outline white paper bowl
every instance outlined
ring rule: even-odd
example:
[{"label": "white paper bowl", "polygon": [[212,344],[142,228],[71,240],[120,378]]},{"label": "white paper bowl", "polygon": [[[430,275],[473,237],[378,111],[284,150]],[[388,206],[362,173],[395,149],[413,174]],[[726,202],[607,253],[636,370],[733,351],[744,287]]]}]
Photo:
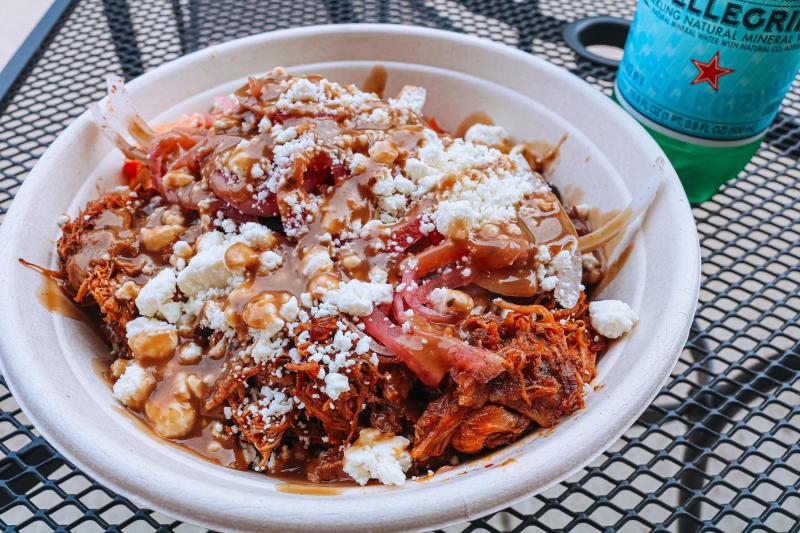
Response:
[{"label": "white paper bowl", "polygon": [[[668,166],[667,182],[636,241],[628,262],[603,296],[627,300],[639,313],[640,323],[627,338],[614,344],[598,365],[599,391],[588,395],[584,411],[564,420],[549,436],[532,435],[487,457],[422,482],[409,482],[403,488],[376,486],[346,488],[336,495],[320,496],[288,494],[277,490],[280,481],[258,474],[233,471],[208,463],[146,434],[117,407],[106,384],[94,373],[92,359],[108,350],[84,323],[47,312],[35,299],[42,277],[16,263],[19,256],[42,265],[53,264],[56,219],[63,212],[72,214],[93,194],[98,176],[113,181],[122,160],[84,113],[53,143],[26,180],[2,226],[1,286],[0,297],[2,371],[14,396],[44,436],[68,458],[103,483],[140,504],[193,523],[224,530],[337,531],[381,531],[431,528],[469,519],[503,507],[562,480],[605,450],[642,412],[668,377],[687,337],[699,290],[699,251],[692,214],[675,172]],[[380,63],[389,69],[388,95],[407,82],[427,87],[429,96],[426,111],[452,130],[470,111],[486,111],[517,138],[556,141],[568,134],[552,179],[563,189],[579,186],[585,203],[607,210],[623,207],[662,152],[648,135],[609,99],[569,73],[522,52],[476,38],[423,28],[374,25],[304,27],[259,35],[205,49],[153,70],[128,85],[134,101],[146,119],[165,119],[207,108],[213,95],[226,92],[246,76],[282,64],[295,73],[320,73],[338,81],[362,83],[372,65]]]}]

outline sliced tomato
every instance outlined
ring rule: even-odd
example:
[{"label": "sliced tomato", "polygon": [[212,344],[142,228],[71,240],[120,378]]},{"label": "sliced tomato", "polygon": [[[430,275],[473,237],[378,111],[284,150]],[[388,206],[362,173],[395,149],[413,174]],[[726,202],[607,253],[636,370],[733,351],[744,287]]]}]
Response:
[{"label": "sliced tomato", "polygon": [[123,165],[122,169],[122,173],[130,186],[135,182],[138,172],[139,168],[144,165],[140,161],[128,159]]},{"label": "sliced tomato", "polygon": [[213,98],[213,102],[216,108],[220,110],[222,114],[230,114],[234,112],[238,108],[239,104],[239,100],[233,95],[225,95],[223,96],[217,96]]},{"label": "sliced tomato", "polygon": [[234,207],[229,204],[223,204],[220,205],[219,211],[221,211],[225,219],[229,219],[239,224],[250,222],[258,222],[259,217],[255,215],[245,213]]},{"label": "sliced tomato", "polygon": [[[229,206],[244,214],[259,217],[272,217],[280,214],[276,193],[268,193],[263,200],[254,199],[252,193],[246,189],[247,182],[243,181],[232,183],[220,171],[214,171],[210,177],[210,184],[213,191],[218,196]],[[330,182],[337,173],[341,176],[347,172],[341,165],[335,165],[328,167],[321,167],[318,157],[309,168],[298,170],[302,173],[302,187],[307,193],[316,192],[324,185]]]},{"label": "sliced tomato", "polygon": [[421,222],[421,216],[418,215],[400,222],[393,228],[388,240],[393,243],[394,251],[404,251],[420,240],[424,236],[420,230]]},{"label": "sliced tomato", "polygon": [[210,174],[209,183],[213,192],[217,196],[228,206],[245,214],[260,217],[272,217],[278,215],[278,207],[275,193],[268,193],[264,200],[259,201],[253,197],[252,193],[246,190],[244,181],[239,188],[239,186],[234,187],[220,171],[215,171]]},{"label": "sliced tomato", "polygon": [[428,126],[439,134],[445,133],[445,129],[444,131],[438,124],[435,117],[430,117],[427,121]]},{"label": "sliced tomato", "polygon": [[448,371],[447,361],[442,358],[438,350],[424,350],[423,337],[412,334],[406,334],[401,327],[393,323],[380,309],[375,309],[372,314],[362,317],[366,333],[384,346],[403,362],[423,383],[429,386],[437,386]]},{"label": "sliced tomato", "polygon": [[146,189],[150,189],[152,186],[147,165],[142,162],[137,160],[127,159],[123,165],[122,170],[122,175],[129,187],[133,189],[137,186],[141,186]]},{"label": "sliced tomato", "polygon": [[417,279],[421,278],[432,272],[436,269],[454,262],[458,260],[465,255],[466,249],[462,246],[452,241],[445,241],[444,243],[426,249],[415,256],[413,261]]},{"label": "sliced tomato", "polygon": [[426,235],[421,231],[422,221],[422,214],[413,214],[413,213],[391,227],[391,232],[386,241],[393,242],[393,248],[397,251],[404,251],[427,237],[428,243],[435,246],[440,244],[445,238],[435,229]]},{"label": "sliced tomato", "polygon": [[361,318],[365,325],[365,332],[379,342],[395,355],[425,384],[432,387],[437,386],[450,370],[460,377],[468,376],[482,382],[487,382],[501,373],[505,369],[503,357],[486,349],[469,345],[462,341],[435,330],[421,330],[405,333],[401,327],[395,324],[380,310],[375,309],[372,314]]},{"label": "sliced tomato", "polygon": [[[469,275],[464,275],[461,269],[452,269],[451,271],[440,275],[411,290],[401,291],[402,297],[407,305],[414,311],[415,315],[420,316],[432,322],[438,323],[453,324],[459,321],[465,315],[462,313],[451,313],[439,311],[428,306],[428,298],[432,291],[439,288],[458,288],[468,284],[476,277],[471,271]],[[404,275],[403,282],[409,284],[416,283],[407,271],[408,279]]]},{"label": "sliced tomato", "polygon": [[392,302],[392,312],[395,318],[399,323],[403,323],[405,316],[404,314],[405,308],[404,298],[405,286],[403,291],[395,291]]},{"label": "sliced tomato", "polygon": [[452,373],[458,382],[466,375],[479,381],[485,383],[496,377],[505,370],[505,360],[499,355],[484,348],[473,346],[459,340],[451,338],[444,348],[447,354],[449,364],[456,371]]},{"label": "sliced tomato", "polygon": [[170,196],[169,192],[165,191],[162,181],[162,177],[167,170],[168,163],[170,156],[175,156],[180,154],[182,150],[189,150],[197,144],[199,138],[180,131],[170,131],[156,138],[149,150],[148,158],[149,160],[149,168],[153,185],[157,191],[169,201],[174,202],[175,198]]},{"label": "sliced tomato", "polygon": [[398,321],[402,323],[406,319],[403,313],[406,303],[417,314],[430,321],[440,323],[454,323],[458,321],[459,315],[437,311],[427,306],[427,298],[431,291],[437,288],[455,288],[468,284],[474,275],[464,276],[463,271],[455,270],[437,277],[418,287],[416,282],[436,269],[458,261],[464,255],[465,247],[448,240],[443,244],[431,247],[419,253],[408,262],[408,269],[403,273],[402,282],[405,286],[403,290],[396,294],[393,300],[393,311]]}]

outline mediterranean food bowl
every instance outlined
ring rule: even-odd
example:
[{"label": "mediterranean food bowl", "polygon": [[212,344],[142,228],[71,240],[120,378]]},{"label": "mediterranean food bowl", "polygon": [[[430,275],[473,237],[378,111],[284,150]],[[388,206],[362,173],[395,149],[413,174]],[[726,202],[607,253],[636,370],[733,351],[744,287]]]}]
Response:
[{"label": "mediterranean food bowl", "polygon": [[249,75],[283,65],[293,74],[319,74],[338,82],[362,84],[376,64],[388,70],[387,94],[395,94],[405,84],[424,86],[429,91],[425,112],[450,132],[467,116],[478,111],[488,114],[515,138],[556,143],[566,136],[548,178],[570,202],[589,204],[597,215],[623,209],[657,170],[664,173],[664,182],[622,265],[598,297],[625,300],[638,313],[639,323],[629,335],[613,343],[598,364],[598,373],[583,410],[562,420],[552,431],[534,433],[491,454],[401,486],[305,486],[254,473],[221,468],[151,435],[118,405],[92,361],[109,350],[88,323],[36,303],[44,278],[18,264],[18,257],[46,267],[55,263],[53,244],[60,214],[75,215],[88,199],[117,184],[122,158],[85,112],[51,146],[28,177],[2,226],[0,273],[4,290],[0,296],[2,371],[13,394],[41,433],[77,466],[139,504],[202,526],[224,530],[339,531],[386,531],[428,529],[467,520],[501,508],[547,488],[580,469],[614,442],[648,405],[668,377],[688,335],[699,290],[699,250],[692,213],[677,177],[647,133],[606,97],[572,75],[530,55],[494,43],[449,32],[403,26],[349,25],[301,28],[258,35],[202,50],[152,71],[127,85],[132,99],[146,120],[155,124],[210,107],[213,96],[232,91]]}]

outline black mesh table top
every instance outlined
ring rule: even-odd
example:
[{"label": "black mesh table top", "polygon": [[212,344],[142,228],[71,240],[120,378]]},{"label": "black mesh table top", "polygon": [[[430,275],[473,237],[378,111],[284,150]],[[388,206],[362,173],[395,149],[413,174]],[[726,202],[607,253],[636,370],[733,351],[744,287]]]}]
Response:
[{"label": "black mesh table top", "polygon": [[[499,513],[447,529],[453,531],[623,530],[800,531],[800,97],[800,84],[795,83],[757,155],[739,177],[706,202],[694,207],[703,259],[701,292],[692,334],[670,379],[649,409],[609,450],[565,482]],[[569,70],[610,95],[615,70],[580,59],[564,42],[560,33],[565,23],[599,14],[632,18],[635,0],[428,0],[424,2],[367,0],[276,1],[176,0],[93,0],[64,2],[65,8],[0,102],[0,216],[5,213],[24,178],[54,138],[93,101],[104,96],[104,75],[115,72],[129,79],[181,55],[209,45],[260,32],[302,25],[354,22],[379,22],[423,25],[472,34],[515,46]],[[5,528],[29,531],[194,531],[199,529],[135,505],[75,468],[38,434],[0,380],[0,522]]]}]

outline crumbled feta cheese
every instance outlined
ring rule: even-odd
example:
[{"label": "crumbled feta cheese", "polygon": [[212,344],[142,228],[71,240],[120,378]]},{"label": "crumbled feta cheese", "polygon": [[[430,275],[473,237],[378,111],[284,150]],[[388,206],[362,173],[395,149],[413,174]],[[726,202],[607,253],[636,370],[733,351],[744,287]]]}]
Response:
[{"label": "crumbled feta cheese", "polygon": [[169,302],[162,304],[159,308],[159,315],[163,317],[166,321],[172,324],[176,324],[180,319],[182,315],[183,309],[183,304],[180,302]]},{"label": "crumbled feta cheese", "polygon": [[617,338],[631,331],[636,322],[638,322],[638,316],[626,303],[619,300],[604,300],[600,301],[589,302],[589,310],[592,326],[601,334],[608,338]]},{"label": "crumbled feta cheese", "polygon": [[383,268],[376,266],[371,268],[369,272],[369,278],[370,282],[375,283],[386,283],[388,279],[388,272]]},{"label": "crumbled feta cheese", "polygon": [[449,298],[449,294],[450,290],[446,288],[441,288],[437,287],[430,292],[428,296],[428,302],[432,305],[434,309],[440,310],[442,311],[447,309],[447,301]]},{"label": "crumbled feta cheese", "polygon": [[163,321],[146,317],[138,317],[126,323],[126,336],[128,340],[132,339],[140,334],[153,335],[168,332],[175,331],[175,326]]},{"label": "crumbled feta cheese", "polygon": [[267,227],[261,224],[254,222],[246,222],[239,227],[239,237],[233,237],[230,243],[237,242],[243,242],[249,246],[255,248],[265,248],[274,242],[275,238],[272,231]]},{"label": "crumbled feta cheese", "polygon": [[[237,228],[236,224],[233,220],[229,219],[224,219],[219,222],[219,226],[226,234],[235,232]],[[241,141],[244,142],[246,141]]]},{"label": "crumbled feta cheese", "polygon": [[[205,236],[201,241],[200,250],[177,276],[177,285],[184,294],[191,296],[212,288],[221,288],[227,285],[231,277],[231,273],[226,266],[224,261],[226,246],[222,243],[214,245],[202,246],[208,240]],[[219,232],[212,232],[209,236]]]},{"label": "crumbled feta cheese", "polygon": [[279,418],[290,412],[293,408],[292,396],[289,396],[284,392],[278,389],[274,389],[265,385],[260,390],[260,397],[258,404],[264,407],[258,411],[264,419],[271,418]]},{"label": "crumbled feta cheese", "polygon": [[274,270],[281,266],[283,262],[283,257],[279,254],[273,251],[266,251],[260,255],[261,269],[262,271],[266,272]]},{"label": "crumbled feta cheese", "polygon": [[417,114],[421,114],[426,100],[426,90],[422,87],[406,85],[401,90],[396,99],[390,99],[389,104],[391,108],[401,110],[407,110]]},{"label": "crumbled feta cheese", "polygon": [[121,285],[117,289],[114,294],[117,299],[124,300],[129,300],[134,299],[138,295],[139,289],[138,285],[132,281],[127,281]]},{"label": "crumbled feta cheese", "polygon": [[370,338],[366,336],[362,336],[358,341],[354,350],[357,355],[361,355],[369,351],[370,347]]},{"label": "crumbled feta cheese", "polygon": [[179,240],[173,244],[173,253],[179,257],[186,259],[192,255],[193,251],[192,247],[187,241]]},{"label": "crumbled feta cheese", "polygon": [[307,101],[314,101],[318,99],[320,95],[320,91],[319,87],[310,81],[304,78],[296,80],[287,91],[283,93],[280,100],[276,103],[276,107],[280,108],[288,105],[289,103]]},{"label": "crumbled feta cheese", "polygon": [[345,352],[351,349],[352,345],[352,340],[349,335],[337,330],[332,343],[333,348],[341,352]]},{"label": "crumbled feta cheese", "polygon": [[437,205],[433,215],[433,219],[437,230],[444,235],[448,235],[456,220],[462,221],[467,229],[476,228],[488,222],[508,221],[516,219],[518,205],[527,196],[542,186],[542,182],[530,172],[514,172],[501,168],[495,169],[486,169],[479,173],[466,176],[456,181],[450,189],[444,193],[443,198]]},{"label": "crumbled feta cheese", "polygon": [[165,268],[147,282],[141,289],[135,300],[136,306],[141,314],[148,317],[153,317],[158,313],[161,306],[172,300],[175,290],[177,282],[175,272],[172,268]]},{"label": "crumbled feta cheese", "polygon": [[270,229],[253,221],[239,225],[238,231],[232,231],[226,234],[216,231],[209,232],[202,237],[198,244],[198,252],[193,256],[184,269],[177,274],[177,287],[188,296],[195,296],[210,289],[225,288],[232,282],[239,281],[227,267],[224,260],[226,251],[232,244],[243,243],[254,248],[264,248],[273,243],[275,238]]},{"label": "crumbled feta cheese", "polygon": [[553,291],[556,301],[564,308],[571,308],[575,306],[584,287],[581,283],[582,271],[580,258],[574,250],[561,250],[553,257],[547,246],[539,245],[536,252],[537,266],[536,273],[540,289],[547,291]]},{"label": "crumbled feta cheese", "polygon": [[297,136],[297,129],[293,127],[289,127],[280,132],[275,138],[275,142],[276,141],[280,143],[284,143],[289,141],[293,139]]},{"label": "crumbled feta cheese", "polygon": [[331,372],[324,377],[325,383],[324,391],[332,400],[336,400],[343,393],[349,390],[350,386],[347,377],[341,373]]},{"label": "crumbled feta cheese", "polygon": [[338,288],[324,293],[323,302],[336,306],[341,312],[356,316],[365,316],[372,313],[374,304],[390,303],[392,299],[392,286],[386,283],[369,283],[354,279],[339,285]]},{"label": "crumbled feta cheese", "polygon": [[385,109],[381,108],[375,108],[366,118],[366,120],[374,124],[383,125],[387,125],[390,121],[390,117],[388,113]]},{"label": "crumbled feta cheese", "polygon": [[204,309],[205,320],[202,323],[213,330],[222,332],[226,331],[228,327],[222,307],[218,302],[211,300],[206,303]]},{"label": "crumbled feta cheese", "polygon": [[508,132],[500,126],[481,124],[473,124],[467,131],[464,137],[466,141],[474,143],[497,147],[501,147],[510,142],[510,138]]},{"label": "crumbled feta cheese", "polygon": [[537,261],[545,263],[549,263],[552,258],[549,246],[543,245],[538,245],[535,257]]},{"label": "crumbled feta cheese", "polygon": [[136,362],[127,365],[124,372],[114,384],[112,388],[113,396],[118,400],[125,405],[132,401],[143,402],[155,383],[155,378],[149,370],[142,367]]},{"label": "crumbled feta cheese", "polygon": [[296,297],[292,296],[288,301],[281,306],[280,310],[280,314],[283,319],[288,322],[294,322],[300,314],[300,308],[297,301]]},{"label": "crumbled feta cheese", "polygon": [[267,363],[275,360],[284,353],[284,341],[280,339],[273,340],[266,335],[257,335],[256,340],[251,351],[251,355],[257,363]]},{"label": "crumbled feta cheese", "polygon": [[313,299],[310,293],[304,292],[300,294],[300,300],[303,307],[308,308],[310,309],[313,305]]},{"label": "crumbled feta cheese", "polygon": [[540,286],[542,290],[547,291],[553,291],[558,283],[558,276],[547,276],[541,280]]},{"label": "crumbled feta cheese", "polygon": [[581,255],[581,261],[583,270],[593,270],[600,267],[600,261],[596,258],[594,254],[590,253],[585,254]]},{"label": "crumbled feta cheese", "polygon": [[406,479],[404,474],[411,466],[411,456],[406,450],[409,445],[409,440],[403,437],[384,434],[375,429],[361,429],[358,440],[344,450],[343,470],[359,484],[364,485],[371,479],[376,479],[385,485],[403,485]]},{"label": "crumbled feta cheese", "polygon": [[307,253],[303,259],[303,268],[302,272],[305,277],[312,277],[317,273],[323,271],[331,270],[334,266],[333,262],[325,249],[321,247],[315,247]]}]

